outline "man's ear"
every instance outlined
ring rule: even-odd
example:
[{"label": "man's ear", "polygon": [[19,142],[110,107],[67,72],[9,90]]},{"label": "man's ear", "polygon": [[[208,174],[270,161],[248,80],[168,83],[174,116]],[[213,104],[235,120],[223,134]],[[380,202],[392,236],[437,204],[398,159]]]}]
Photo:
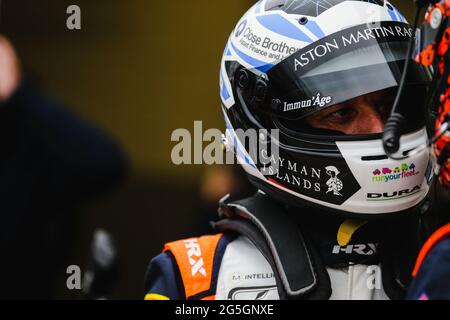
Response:
[{"label": "man's ear", "polygon": [[12,96],[19,86],[21,81],[21,75],[20,64],[15,51],[12,45],[8,39],[0,34],[0,102],[4,102]]}]

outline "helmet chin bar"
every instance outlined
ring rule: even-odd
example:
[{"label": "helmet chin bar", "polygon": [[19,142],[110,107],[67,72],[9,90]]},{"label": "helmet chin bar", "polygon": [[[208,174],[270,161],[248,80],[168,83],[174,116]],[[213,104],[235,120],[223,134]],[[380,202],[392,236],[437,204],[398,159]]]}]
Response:
[{"label": "helmet chin bar", "polygon": [[421,153],[426,152],[432,154],[433,154],[432,150],[431,149],[433,144],[438,140],[445,134],[450,130],[450,117],[447,117],[447,118],[436,131],[437,133],[432,139],[428,139],[428,141],[417,147],[409,151],[408,151],[406,155],[401,157],[398,157],[392,154],[388,156],[394,160],[404,160]]},{"label": "helmet chin bar", "polygon": [[268,185],[256,177],[249,175],[249,180],[253,186],[255,186],[259,191],[265,195],[273,198],[273,199],[290,207],[296,208],[299,215],[303,214],[307,215],[312,213],[317,214],[336,216],[352,219],[376,220],[380,219],[393,218],[403,215],[407,215],[410,214],[412,209],[421,205],[425,199],[425,198],[410,208],[395,212],[390,212],[374,214],[361,213],[357,213],[340,209],[328,207],[317,203],[304,200],[293,194],[287,193],[280,189],[271,185]]},{"label": "helmet chin bar", "polygon": [[[325,169],[325,165],[337,167],[341,174],[338,178],[342,179],[344,187],[342,194],[353,188],[350,179],[355,179],[359,187],[353,191],[343,203],[331,203],[328,198],[316,197],[306,194],[300,189],[293,189],[291,185],[272,179],[268,176],[263,176],[256,168],[251,168],[241,161],[241,164],[249,175],[251,181],[255,186],[278,200],[295,207],[311,206],[321,208],[336,214],[352,217],[377,218],[401,214],[422,203],[428,191],[432,168],[427,151],[410,153],[408,162],[400,163],[383,155],[381,138],[366,141],[347,141],[337,142],[340,152],[327,159],[319,158],[312,163],[308,161],[306,166]],[[402,153],[412,149],[418,150],[417,146],[426,141],[425,128],[410,134],[402,136]],[[279,152],[284,157],[292,151],[284,150]],[[304,158],[300,155],[296,160],[300,165]],[[321,180],[322,190],[326,191],[327,186]],[[322,170],[322,175],[328,180],[327,175]],[[394,170],[402,170],[396,174]],[[390,171],[394,171],[391,175],[387,174]],[[303,152],[296,149],[299,154]],[[378,176],[374,174],[379,171]],[[410,170],[414,166],[415,170]]]}]

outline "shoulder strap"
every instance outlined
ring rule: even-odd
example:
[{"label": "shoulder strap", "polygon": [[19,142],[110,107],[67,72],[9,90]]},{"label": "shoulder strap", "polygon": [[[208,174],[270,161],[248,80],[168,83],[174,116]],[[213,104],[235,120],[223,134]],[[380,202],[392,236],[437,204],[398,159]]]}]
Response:
[{"label": "shoulder strap", "polygon": [[214,294],[212,286],[213,281],[215,280],[213,274],[215,263],[216,250],[223,234],[217,234],[196,238],[192,238],[173,242],[165,244],[163,252],[170,252],[175,259],[179,269],[184,287],[186,299],[211,299]]},{"label": "shoulder strap", "polygon": [[426,241],[419,254],[412,274],[414,278],[417,274],[423,262],[427,256],[436,245],[442,240],[448,237],[450,237],[450,224],[444,226],[439,229]]},{"label": "shoulder strap", "polygon": [[[295,299],[313,298],[328,299],[331,295],[331,287],[328,274],[317,254],[304,238],[298,225],[289,217],[284,206],[258,192],[252,197],[238,201],[230,202],[228,197],[223,198],[220,203],[219,214],[227,220],[219,221],[215,226],[219,231],[234,231],[248,237],[261,252],[272,266],[279,289],[280,298]],[[320,295],[310,295],[319,291]],[[321,290],[317,290],[319,286],[319,279]]]}]

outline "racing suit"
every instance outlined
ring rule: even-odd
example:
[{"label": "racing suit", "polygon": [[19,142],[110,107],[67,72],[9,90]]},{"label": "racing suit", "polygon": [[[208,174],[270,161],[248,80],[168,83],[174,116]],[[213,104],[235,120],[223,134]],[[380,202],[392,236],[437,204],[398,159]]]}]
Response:
[{"label": "racing suit", "polygon": [[427,241],[420,252],[413,272],[414,279],[408,293],[408,299],[421,300],[450,299],[450,224],[447,224],[436,231]]},{"label": "racing suit", "polygon": [[[317,211],[311,208],[287,208],[259,192],[254,197],[233,203],[222,201],[220,210],[224,219],[213,226],[220,233],[172,242],[165,245],[163,252],[151,261],[145,277],[145,300],[186,300],[244,300],[311,299],[359,299],[370,300],[403,299],[410,280],[410,274],[420,245],[417,235],[420,225],[421,216],[418,209],[412,210],[409,215],[369,222],[347,219]],[[226,209],[235,209],[234,214],[226,214]],[[243,219],[247,223],[237,227],[228,227],[240,224]],[[257,211],[265,211],[269,214],[256,214]],[[249,228],[250,224],[257,225],[254,229]],[[265,236],[259,237],[259,232]]]}]

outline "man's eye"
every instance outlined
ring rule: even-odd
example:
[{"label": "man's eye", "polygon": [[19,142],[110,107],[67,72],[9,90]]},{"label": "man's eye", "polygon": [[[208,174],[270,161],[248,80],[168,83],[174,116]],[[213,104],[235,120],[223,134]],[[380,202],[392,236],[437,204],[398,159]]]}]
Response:
[{"label": "man's eye", "polygon": [[345,120],[353,116],[353,115],[355,111],[351,108],[342,108],[338,110],[331,113],[327,116],[328,119],[334,121],[340,121]]},{"label": "man's eye", "polygon": [[390,112],[390,110],[392,106],[391,104],[386,103],[382,103],[377,106],[377,109],[382,113]]},{"label": "man's eye", "polygon": [[392,105],[388,103],[382,103],[384,104],[380,104],[376,107],[378,111],[378,112],[381,116],[384,119],[388,118],[391,112],[391,109]]}]

